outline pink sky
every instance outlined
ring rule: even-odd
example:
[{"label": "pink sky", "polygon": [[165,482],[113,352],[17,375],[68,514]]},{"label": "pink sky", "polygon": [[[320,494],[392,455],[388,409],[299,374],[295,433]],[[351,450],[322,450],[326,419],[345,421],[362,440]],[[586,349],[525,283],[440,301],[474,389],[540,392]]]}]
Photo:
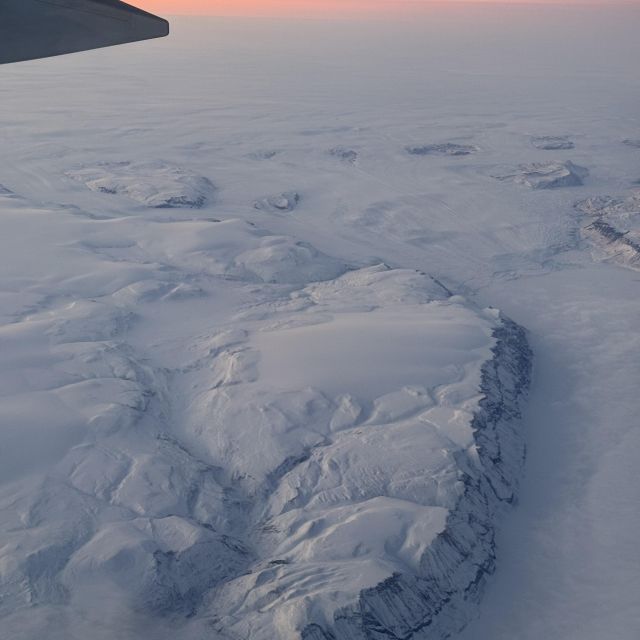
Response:
[{"label": "pink sky", "polygon": [[[149,11],[166,14],[257,15],[325,15],[329,14],[380,13],[397,11],[401,7],[404,12],[410,7],[418,8],[422,5],[429,5],[428,0],[129,0],[129,2]],[[536,0],[546,4],[617,4],[616,0]],[[522,4],[531,0],[507,0],[504,4]],[[620,3],[631,4],[638,2],[638,0],[621,0]],[[449,2],[456,2],[460,0],[443,0],[442,4]],[[469,0],[475,2],[483,2],[492,0]]]}]

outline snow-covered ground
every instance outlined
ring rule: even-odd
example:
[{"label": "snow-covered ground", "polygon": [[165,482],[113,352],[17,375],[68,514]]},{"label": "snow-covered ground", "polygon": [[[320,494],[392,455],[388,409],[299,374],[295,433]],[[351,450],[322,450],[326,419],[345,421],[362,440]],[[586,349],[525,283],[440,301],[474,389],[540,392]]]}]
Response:
[{"label": "snow-covered ground", "polygon": [[[294,638],[358,638],[373,625],[391,637],[442,638],[481,613],[462,636],[471,640],[637,638],[640,628],[640,569],[634,536],[640,518],[635,489],[640,341],[636,242],[640,139],[637,9],[434,8],[420,21],[389,23],[177,20],[171,40],[0,68],[0,638],[127,638],[167,637]],[[520,396],[528,381],[528,350],[521,331],[506,316],[528,329],[536,371],[524,422],[519,421]],[[504,504],[514,500],[525,440],[529,454],[518,507],[493,545]],[[488,575],[495,570],[483,606],[474,606]]]}]

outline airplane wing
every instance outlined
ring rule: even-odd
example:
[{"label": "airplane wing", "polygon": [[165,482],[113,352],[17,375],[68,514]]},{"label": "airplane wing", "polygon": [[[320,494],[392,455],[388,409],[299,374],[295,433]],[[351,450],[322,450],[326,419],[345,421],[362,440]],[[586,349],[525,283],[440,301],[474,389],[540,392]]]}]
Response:
[{"label": "airplane wing", "polygon": [[0,0],[0,64],[53,56],[166,36],[169,32],[169,25],[167,21],[118,0]]}]

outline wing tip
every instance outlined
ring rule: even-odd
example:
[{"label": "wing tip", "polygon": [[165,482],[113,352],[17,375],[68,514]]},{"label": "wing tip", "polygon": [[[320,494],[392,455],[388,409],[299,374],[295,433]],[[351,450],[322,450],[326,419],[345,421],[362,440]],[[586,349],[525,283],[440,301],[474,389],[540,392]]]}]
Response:
[{"label": "wing tip", "polygon": [[50,57],[139,41],[168,37],[171,30],[170,23],[164,18],[151,14],[119,0],[75,0],[67,5],[67,0],[0,0],[0,64],[10,63]]},{"label": "wing tip", "polygon": [[162,32],[160,36],[158,37],[168,37],[171,33],[171,26],[169,21],[163,18],[159,18],[162,24]]}]

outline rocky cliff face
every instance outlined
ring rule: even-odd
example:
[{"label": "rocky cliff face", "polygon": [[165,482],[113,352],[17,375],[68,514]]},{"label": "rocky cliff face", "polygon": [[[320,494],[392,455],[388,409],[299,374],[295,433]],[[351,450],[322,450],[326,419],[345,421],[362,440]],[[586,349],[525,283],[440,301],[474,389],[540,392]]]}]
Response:
[{"label": "rocky cliff face", "polygon": [[478,601],[487,578],[495,569],[495,531],[501,512],[514,501],[518,477],[525,458],[525,449],[519,429],[520,405],[530,383],[532,355],[523,329],[507,318],[502,318],[502,324],[493,332],[496,340],[493,359],[484,366],[482,374],[482,391],[484,395],[473,421],[478,460],[459,461],[464,488],[457,505],[450,513],[445,530],[440,533],[422,558],[420,571],[413,574],[397,573],[373,588],[362,590],[357,603],[337,611],[332,629],[310,624],[302,633],[303,640],[346,640],[419,639],[438,640],[447,638],[465,626],[470,614],[470,606]]},{"label": "rocky cliff face", "polygon": [[582,235],[591,245],[593,255],[596,260],[613,262],[626,267],[636,270],[640,269],[640,191],[634,190],[630,195],[621,197],[615,196],[601,196],[591,197],[576,203],[576,209],[590,219],[589,223],[582,227]]}]

